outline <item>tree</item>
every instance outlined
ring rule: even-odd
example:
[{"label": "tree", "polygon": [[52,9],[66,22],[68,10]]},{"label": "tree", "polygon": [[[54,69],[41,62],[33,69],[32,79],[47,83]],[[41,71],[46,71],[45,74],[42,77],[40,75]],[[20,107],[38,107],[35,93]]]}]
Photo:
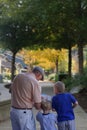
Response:
[{"label": "tree", "polygon": [[[46,9],[46,16],[45,16],[47,19],[45,23],[47,24],[47,28],[46,26],[44,30],[47,29],[48,34],[47,35],[46,40],[46,44],[48,41],[49,45],[48,46],[59,50],[59,49],[63,48],[67,48],[69,51],[69,57],[68,72],[70,77],[71,75],[71,69],[72,63],[71,50],[72,46],[74,46],[76,44],[74,39],[75,37],[74,32],[75,34],[74,27],[74,22],[72,16],[72,14],[70,10],[72,6],[71,3],[72,2],[66,1],[62,1],[58,0],[60,1],[51,1],[49,5],[48,3],[48,8],[44,8]],[[56,65],[58,65],[58,59],[56,62]],[[44,4],[45,6],[45,1]],[[58,66],[57,67],[58,69]]]},{"label": "tree", "polygon": [[76,32],[76,41],[78,46],[78,50],[79,64],[79,73],[82,74],[83,74],[83,48],[85,44],[86,46],[87,42],[87,28],[86,30],[87,26],[87,0],[78,0],[73,2],[75,3],[73,8],[75,12],[74,13],[75,18],[76,22],[76,28],[75,26]]},{"label": "tree", "polygon": [[[25,18],[26,14],[24,14],[26,10],[25,5],[26,5],[26,1],[24,4],[23,1],[17,1],[19,0],[11,1],[6,1],[4,0],[4,1],[0,3],[2,6],[1,11],[1,15],[0,19],[1,17],[0,26],[0,40],[2,41],[3,45],[3,47],[9,49],[12,53],[13,54],[12,59],[12,72],[11,72],[12,74],[11,79],[13,80],[15,73],[14,75],[15,69],[15,57],[18,51],[24,47],[30,46],[34,46],[32,45],[37,44],[37,36],[35,31],[34,30],[34,26],[29,23],[29,19],[28,21],[25,21]],[[30,21],[32,22],[32,17]]]},{"label": "tree", "polygon": [[66,50],[62,49],[61,51],[53,49],[47,48],[45,49],[43,49],[43,52],[41,49],[33,50],[28,51],[30,50],[22,49],[24,50],[20,51],[19,55],[20,54],[23,56],[25,63],[32,67],[32,66],[36,65],[40,65],[41,66],[46,70],[54,70],[52,71],[58,73],[57,67],[58,65],[56,65],[56,60],[58,60],[59,67],[59,73],[60,71],[62,72],[66,72],[67,70],[67,54]]},{"label": "tree", "polygon": [[[47,37],[46,35],[45,39],[48,43],[50,42],[52,46],[58,49],[63,47],[64,49],[65,45],[61,42],[58,42],[58,40],[60,37],[63,38],[62,35],[62,34],[66,33],[66,36],[69,36],[63,39],[68,39],[66,40],[67,48],[69,45],[69,73],[71,73],[71,47],[76,44],[78,45],[78,49],[79,63],[79,73],[82,74],[83,72],[83,46],[86,44],[87,40],[87,28],[86,30],[87,22],[87,0],[69,0],[63,1],[65,0],[60,1],[62,0],[55,1],[57,0],[52,1],[51,0],[49,4],[49,0],[45,1],[45,0],[40,1],[43,3],[42,6],[39,0],[36,1],[39,1],[40,8],[43,8],[44,11],[43,12],[39,12],[44,14],[44,29],[47,33]],[[72,33],[74,34],[72,38]],[[72,39],[73,37],[74,41]],[[69,31],[71,30],[72,32]],[[69,40],[70,42],[67,41]],[[54,44],[55,41],[55,46]],[[71,28],[72,26],[72,30]],[[67,25],[69,26],[66,26]]]},{"label": "tree", "polygon": [[[86,28],[85,28],[87,24],[86,15],[87,17],[87,1],[85,0],[81,1],[81,0],[74,1],[70,0],[63,1],[65,0],[60,0],[56,1],[56,0],[48,2],[50,1],[48,0],[28,0],[22,1],[16,0],[12,1],[8,0],[4,0],[4,2],[0,3],[1,5],[1,17],[0,17],[3,24],[3,20],[5,24],[6,25],[10,23],[11,25],[16,27],[16,33],[16,34],[20,36],[17,38],[21,39],[22,38],[21,45],[25,46],[24,43],[24,39],[26,38],[25,42],[30,48],[30,45],[35,43],[35,44],[39,45],[43,48],[44,46],[47,47],[49,46],[58,50],[62,48],[68,48],[69,50],[69,69],[68,71],[71,76],[71,49],[74,44],[78,43],[79,53],[79,66],[80,72],[82,72],[83,64],[83,59],[82,50],[84,43],[85,45],[87,40],[86,33]],[[25,38],[23,39],[22,35],[23,37],[22,33],[25,34]],[[22,27],[23,25],[23,30],[21,29]],[[59,41],[61,40],[59,39],[65,39],[63,40]],[[12,30],[15,30],[15,29],[12,28]],[[66,41],[66,43],[63,42]],[[7,20],[7,24],[6,22]]]},{"label": "tree", "polygon": [[16,22],[14,21],[10,21],[6,23],[4,23],[4,24],[0,26],[1,32],[1,41],[3,41],[3,45],[5,49],[6,48],[9,49],[12,53],[13,54],[12,59],[12,73],[11,71],[12,75],[12,81],[14,77],[15,65],[15,57],[18,51],[24,47],[28,46],[30,44],[31,46],[31,40],[30,42],[32,35],[33,37],[33,33],[31,29],[27,31],[26,30],[26,25],[24,23],[20,25]]}]

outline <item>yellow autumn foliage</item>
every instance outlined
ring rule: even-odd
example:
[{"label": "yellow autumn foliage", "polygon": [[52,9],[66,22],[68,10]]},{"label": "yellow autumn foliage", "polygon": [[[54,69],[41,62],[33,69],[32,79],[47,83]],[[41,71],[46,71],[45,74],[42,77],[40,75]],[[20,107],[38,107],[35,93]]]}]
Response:
[{"label": "yellow autumn foliage", "polygon": [[[67,69],[67,63],[68,59],[67,54],[67,50],[64,49],[58,50],[47,48],[48,49],[40,50],[41,49],[35,50],[30,50],[22,49],[22,51],[20,53],[23,57],[26,64],[32,67],[34,65],[40,65],[41,66],[45,69],[55,69],[56,65],[55,67],[56,59],[58,59],[58,63],[60,66],[61,62],[65,63],[63,65],[64,67],[63,68]],[[61,68],[61,66],[58,67]]]}]

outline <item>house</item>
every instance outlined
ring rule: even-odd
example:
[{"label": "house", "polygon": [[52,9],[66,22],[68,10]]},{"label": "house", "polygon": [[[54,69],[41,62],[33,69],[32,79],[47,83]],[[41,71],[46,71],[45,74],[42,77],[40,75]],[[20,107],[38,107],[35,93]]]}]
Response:
[{"label": "house", "polygon": [[[6,52],[2,53],[0,53],[0,73],[4,78],[6,75],[9,76],[11,75],[11,70],[12,66],[11,68],[12,64],[11,66],[12,62],[12,55],[10,53]],[[16,56],[15,63],[16,70],[16,74],[19,73],[24,69],[24,71],[27,67],[28,66],[24,63],[23,58]]]}]

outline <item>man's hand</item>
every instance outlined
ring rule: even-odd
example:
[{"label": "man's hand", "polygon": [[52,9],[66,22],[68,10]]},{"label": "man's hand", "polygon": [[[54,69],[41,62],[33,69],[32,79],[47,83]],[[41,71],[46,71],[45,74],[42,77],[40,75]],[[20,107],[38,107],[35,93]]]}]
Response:
[{"label": "man's hand", "polygon": [[41,103],[35,103],[34,106],[37,110],[40,110],[41,108]]}]

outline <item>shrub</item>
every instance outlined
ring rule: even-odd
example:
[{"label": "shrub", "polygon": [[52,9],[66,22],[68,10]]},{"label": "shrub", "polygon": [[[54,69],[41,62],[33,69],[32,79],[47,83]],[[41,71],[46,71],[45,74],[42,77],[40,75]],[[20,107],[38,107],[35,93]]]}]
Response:
[{"label": "shrub", "polygon": [[84,71],[85,72],[81,75],[77,74],[70,78],[69,77],[63,80],[65,84],[68,91],[74,87],[77,86],[79,86],[83,88],[87,89],[87,68],[85,68]]},{"label": "shrub", "polygon": [[51,81],[55,81],[55,73],[51,73],[53,74],[49,74],[48,79]]},{"label": "shrub", "polygon": [[55,74],[55,82],[57,82],[59,78],[58,74]]}]

